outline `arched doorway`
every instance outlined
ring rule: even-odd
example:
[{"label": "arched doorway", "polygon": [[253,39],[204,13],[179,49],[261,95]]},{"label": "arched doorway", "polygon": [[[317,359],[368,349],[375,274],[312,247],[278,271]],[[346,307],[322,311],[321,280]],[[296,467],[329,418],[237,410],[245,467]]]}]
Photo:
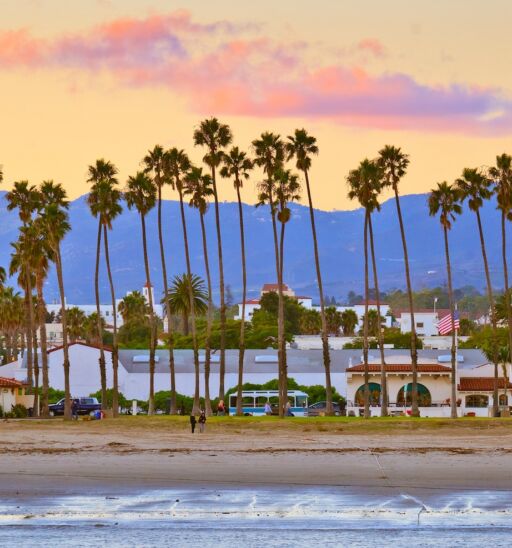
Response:
[{"label": "arched doorway", "polygon": [[[397,404],[400,406],[410,406],[412,403],[412,383],[408,383],[407,385],[402,387],[399,391],[397,397]],[[432,402],[431,394],[427,388],[423,384],[417,383],[418,399],[418,405],[421,407],[427,407],[431,406]],[[405,399],[404,396],[404,389],[405,391]]]},{"label": "arched doorway", "polygon": [[499,405],[502,406],[507,406],[508,404],[508,396],[504,394],[501,394],[499,397]]},{"label": "arched doorway", "polygon": [[[370,405],[380,405],[381,388],[380,384],[376,383],[369,383],[369,395]],[[356,405],[360,406],[364,406],[364,383],[358,389],[355,395],[355,401]]]},{"label": "arched doorway", "polygon": [[473,395],[467,395],[465,400],[466,402],[466,407],[481,408],[488,407],[489,403],[489,398],[487,395],[479,394],[475,394]]}]

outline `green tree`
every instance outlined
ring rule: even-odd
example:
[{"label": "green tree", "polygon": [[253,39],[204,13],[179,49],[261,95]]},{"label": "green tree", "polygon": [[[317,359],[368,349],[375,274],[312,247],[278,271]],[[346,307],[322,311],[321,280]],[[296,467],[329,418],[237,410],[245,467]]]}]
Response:
[{"label": "green tree", "polygon": [[341,314],[341,326],[344,336],[353,336],[355,332],[355,329],[358,323],[358,319],[357,315],[355,311],[350,309],[346,309]]},{"label": "green tree", "polygon": [[308,310],[304,310],[301,317],[300,324],[300,333],[308,335],[317,335],[321,333],[322,327],[322,322],[320,313],[313,309]]},{"label": "green tree", "polygon": [[327,322],[327,329],[329,334],[336,336],[338,336],[340,329],[342,325],[342,313],[336,310],[336,307],[330,306],[325,309],[326,320]]},{"label": "green tree", "polygon": [[448,234],[457,215],[463,211],[459,203],[460,197],[458,190],[446,182],[438,183],[436,188],[431,191],[428,202],[430,215],[435,217],[439,212],[441,226],[443,231],[448,285],[448,293],[452,325],[451,326],[452,339],[451,356],[452,373],[451,378],[451,414],[452,418],[457,418],[457,413],[456,370],[456,335],[454,321],[454,304],[452,284],[452,277],[449,248]]},{"label": "green tree", "polygon": [[326,408],[327,415],[332,413],[332,394],[330,367],[330,357],[328,337],[328,328],[326,315],[319,255],[313,203],[309,176],[312,160],[312,156],[318,154],[318,147],[316,143],[316,138],[308,134],[305,129],[296,129],[293,136],[288,136],[288,141],[286,144],[286,150],[288,154],[288,159],[296,158],[296,168],[302,172],[305,178],[308,200],[315,261],[315,264],[320,301],[320,311],[322,327],[322,340],[323,358],[326,380],[326,391],[327,395]]},{"label": "green tree", "polygon": [[241,250],[242,282],[242,306],[240,328],[238,371],[237,415],[242,416],[242,400],[241,395],[243,380],[243,369],[245,349],[245,308],[247,296],[247,283],[246,266],[245,243],[244,226],[243,209],[241,195],[241,190],[243,186],[243,182],[249,178],[249,173],[253,168],[253,162],[248,158],[246,153],[242,151],[237,147],[233,147],[229,152],[223,156],[223,166],[220,173],[223,178],[232,178],[237,195],[239,219]]},{"label": "green tree", "polygon": [[[157,213],[158,232],[164,294],[165,296],[168,292],[167,271],[164,247],[163,231],[162,226],[162,188],[164,184],[171,184],[172,180],[167,175],[166,171],[167,155],[162,146],[156,145],[153,149],[148,152],[144,159],[145,172],[151,176],[154,184],[157,189],[157,202],[158,200]],[[169,307],[166,308],[167,318],[167,341],[169,352],[170,375],[171,387],[170,395],[171,401],[170,410],[172,415],[177,413],[176,387],[175,375],[174,348],[171,315]]]},{"label": "green tree", "polygon": [[[205,412],[209,417],[212,413],[209,383],[210,377],[211,345],[211,330],[213,318],[213,310],[212,289],[205,222],[204,217],[208,209],[208,198],[213,197],[212,180],[210,176],[202,173],[202,168],[192,167],[185,180],[186,184],[185,190],[185,194],[190,196],[190,200],[189,205],[197,210],[199,214],[202,238],[203,251],[207,283],[208,306],[207,309],[207,322],[205,344]],[[190,299],[186,300],[190,303]]]},{"label": "green tree", "polygon": [[199,126],[194,132],[194,145],[205,147],[207,151],[203,159],[206,165],[210,167],[215,207],[215,217],[217,236],[219,271],[220,308],[221,334],[219,380],[219,400],[224,399],[225,356],[225,336],[224,332],[226,323],[226,311],[224,285],[224,275],[222,245],[221,228],[216,173],[218,168],[222,162],[224,155],[223,151],[232,141],[232,134],[228,125],[220,123],[217,118],[212,117],[208,119],[201,121]]},{"label": "green tree", "polygon": [[148,414],[152,415],[155,411],[154,406],[154,385],[155,363],[156,329],[156,323],[154,315],[153,300],[152,295],[149,262],[147,248],[146,223],[146,216],[150,210],[154,208],[156,201],[156,190],[150,178],[144,172],[139,172],[134,176],[129,177],[126,187],[124,195],[128,208],[131,209],[135,208],[139,214],[141,225],[144,262],[149,299],[149,323],[151,332],[149,352],[149,370],[150,374],[149,391],[149,401]]},{"label": "green tree", "polygon": [[75,343],[77,340],[85,338],[85,331],[86,315],[79,307],[73,307],[67,310],[68,328],[68,332],[71,343]]},{"label": "green tree", "polygon": [[149,307],[145,298],[139,291],[134,291],[125,296],[120,302],[118,306],[119,313],[123,319],[123,323],[136,322],[143,322],[149,315]]}]

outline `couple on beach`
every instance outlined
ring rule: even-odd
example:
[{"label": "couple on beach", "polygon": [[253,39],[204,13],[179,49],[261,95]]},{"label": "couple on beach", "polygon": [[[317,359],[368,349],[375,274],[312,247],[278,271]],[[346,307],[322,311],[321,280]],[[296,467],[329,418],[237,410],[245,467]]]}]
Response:
[{"label": "couple on beach", "polygon": [[196,417],[193,413],[190,416],[191,432],[194,433],[195,431],[196,423],[199,423],[199,429],[200,433],[204,433],[205,429],[206,418],[206,414],[204,410],[201,410],[200,413],[198,420]]}]

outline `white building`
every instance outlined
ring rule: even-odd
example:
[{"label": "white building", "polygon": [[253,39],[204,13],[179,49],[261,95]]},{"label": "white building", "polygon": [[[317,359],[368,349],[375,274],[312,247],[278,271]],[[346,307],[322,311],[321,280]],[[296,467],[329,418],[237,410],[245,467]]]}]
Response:
[{"label": "white building", "polygon": [[[111,304],[100,304],[100,314],[108,326],[112,326],[114,311]],[[75,307],[83,311],[86,316],[90,315],[97,312],[96,304],[70,304],[66,302],[66,310],[68,310]],[[154,313],[161,319],[163,316],[163,308],[162,304],[155,302],[154,291],[153,285],[151,288],[151,293],[153,300]],[[61,307],[60,302],[55,302],[53,303],[47,303],[46,307],[49,313],[53,312],[56,316],[60,313]],[[119,328],[123,323],[122,317],[118,310],[121,299],[116,299],[117,324]],[[142,293],[145,298],[147,303],[149,304],[149,290],[147,282],[142,289]],[[126,295],[130,295],[132,293],[128,291]]]},{"label": "white building", "polygon": [[[278,293],[279,288],[279,284],[264,284],[260,293],[260,298],[252,299],[245,301],[245,322],[251,321],[255,310],[260,309],[260,299],[264,294],[272,292]],[[283,295],[296,299],[304,308],[309,309],[315,308],[312,304],[312,298],[307,296],[297,296],[294,291],[285,284],[283,284]],[[238,315],[233,318],[239,321],[242,317],[242,303],[238,303]]]},{"label": "white building", "polygon": [[[441,319],[450,314],[450,309],[439,309],[435,310],[427,309],[419,309],[414,311],[416,332],[418,336],[427,337],[439,335],[437,325]],[[395,311],[396,319],[400,326],[401,333],[406,333],[411,332],[412,328],[411,316],[410,311]]]}]

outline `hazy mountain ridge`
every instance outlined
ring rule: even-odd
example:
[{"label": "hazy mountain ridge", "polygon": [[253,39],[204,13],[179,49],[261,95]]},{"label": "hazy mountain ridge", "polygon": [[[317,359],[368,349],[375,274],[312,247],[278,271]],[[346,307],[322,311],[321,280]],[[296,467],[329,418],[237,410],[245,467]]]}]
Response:
[{"label": "hazy mountain ridge", "polygon": [[[325,293],[330,296],[343,297],[352,289],[360,293],[363,289],[363,211],[317,211],[316,218]],[[426,194],[403,196],[402,207],[407,234],[413,283],[417,287],[444,283],[444,249],[439,220],[429,217]],[[84,195],[70,203],[71,231],[63,242],[62,248],[67,301],[73,303],[94,302],[94,269],[97,222],[90,214]],[[115,222],[109,239],[116,291],[119,296],[143,286],[144,276],[139,214],[126,209]],[[286,228],[285,257],[285,281],[301,294],[317,295],[312,242],[308,209],[302,205],[292,205],[293,218]],[[244,205],[249,297],[256,296],[262,284],[276,280],[271,223],[268,209]],[[381,212],[374,216],[375,241],[381,289],[404,287],[402,248],[394,200],[383,203]],[[475,216],[465,208],[450,234],[450,240],[455,287],[470,284],[483,288],[484,276]],[[225,202],[220,204],[226,283],[230,285],[235,296],[239,296],[241,287],[239,229],[237,203]],[[178,201],[164,201],[163,206],[163,225],[169,274],[173,275],[186,271]],[[492,276],[496,287],[502,287],[500,219],[494,203],[487,203],[482,212]],[[11,251],[10,242],[17,238],[17,213],[6,211],[5,192],[1,192],[0,198],[0,264],[7,268]],[[162,286],[155,208],[149,215],[147,222],[151,275],[158,299],[161,294]],[[203,275],[204,271],[201,237],[197,211],[186,208],[193,271]],[[213,284],[217,287],[219,281],[213,205],[206,216]],[[59,297],[55,280],[51,274],[46,285],[46,297],[49,302]],[[109,296],[106,273],[101,269],[101,293],[103,302],[108,302]]]}]

